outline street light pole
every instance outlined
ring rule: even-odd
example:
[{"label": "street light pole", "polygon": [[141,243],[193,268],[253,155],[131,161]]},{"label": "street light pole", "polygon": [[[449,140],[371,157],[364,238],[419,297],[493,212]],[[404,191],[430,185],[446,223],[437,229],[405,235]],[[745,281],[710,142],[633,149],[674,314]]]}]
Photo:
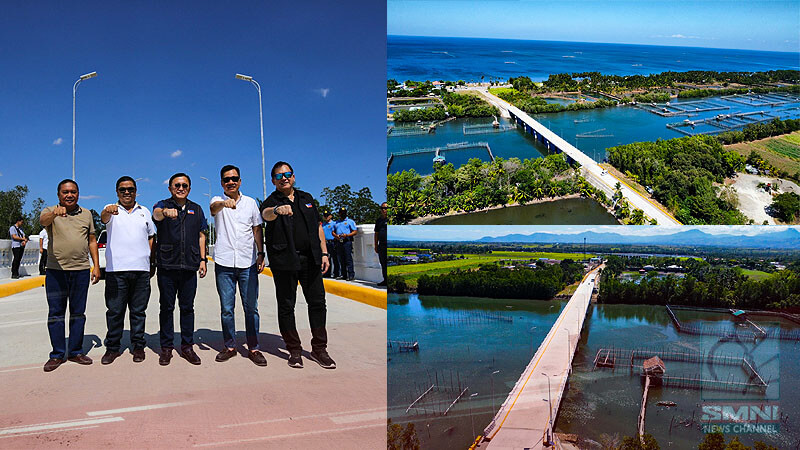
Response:
[{"label": "street light pole", "polygon": [[497,371],[492,372],[491,376],[492,394],[492,412],[495,413],[496,413],[495,404],[494,392],[493,383],[493,376],[498,373],[500,373],[500,370],[495,370]]},{"label": "street light pole", "polygon": [[542,372],[541,374],[546,376],[548,381],[548,394],[549,424],[547,432],[547,439],[546,446],[549,446],[551,441],[551,436],[550,436],[552,428],[552,410],[550,388],[550,381],[549,377],[546,373]]},{"label": "street light pole", "polygon": [[471,401],[472,403],[472,398],[478,395],[478,393],[474,393],[469,396],[469,400],[470,414],[472,424],[472,428],[473,440],[476,437],[474,425],[474,417],[472,412]]},{"label": "street light pole", "polygon": [[76,119],[76,96],[77,88],[80,82],[97,76],[97,72],[95,70],[94,72],[88,73],[81,76],[79,78],[74,84],[73,89],[73,110],[72,133],[72,141],[73,145],[72,154],[72,180],[76,181],[75,161],[76,151],[76,135],[75,131],[76,127],[75,125]]},{"label": "street light pole", "polygon": [[[211,195],[211,183],[209,179],[205,177],[201,176],[199,178],[203,179],[208,182],[209,188],[208,194],[204,194],[208,196],[209,201],[209,205],[210,205]],[[210,227],[209,235],[210,245],[214,243],[214,241],[213,236],[214,236],[212,227]]]},{"label": "street light pole", "polygon": [[264,144],[263,121],[263,115],[262,98],[261,89],[259,83],[250,76],[236,73],[235,78],[245,81],[251,82],[256,88],[258,92],[259,100],[260,125],[261,141],[262,170],[263,197],[262,201],[266,199],[267,195],[266,186],[265,163]]}]

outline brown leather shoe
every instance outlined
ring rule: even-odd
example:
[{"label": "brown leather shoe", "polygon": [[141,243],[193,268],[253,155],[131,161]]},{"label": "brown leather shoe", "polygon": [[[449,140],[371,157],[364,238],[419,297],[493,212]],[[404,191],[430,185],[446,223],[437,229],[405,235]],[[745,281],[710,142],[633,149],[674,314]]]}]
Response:
[{"label": "brown leather shoe", "polygon": [[162,348],[161,351],[159,359],[159,364],[163,366],[165,366],[169,364],[171,360],[172,356],[172,350],[174,349],[168,348]]},{"label": "brown leather shoe", "polygon": [[218,353],[215,358],[215,361],[219,362],[223,362],[228,360],[235,356],[237,352],[236,351],[235,349],[227,349],[226,347],[226,349]]},{"label": "brown leather shoe", "polygon": [[60,366],[65,360],[58,358],[51,358],[45,363],[44,367],[44,371],[46,372],[50,372],[54,370]]},{"label": "brown leather shoe", "polygon": [[189,362],[194,365],[201,365],[201,360],[199,357],[191,347],[185,347],[187,348],[182,348],[180,352],[180,356],[187,360]]},{"label": "brown leather shoe", "polygon": [[254,351],[249,351],[249,352],[248,356],[251,361],[258,366],[267,366],[267,361],[261,352],[257,350],[252,350]]},{"label": "brown leather shoe", "polygon": [[92,360],[91,358],[87,356],[82,354],[79,354],[68,358],[68,361],[75,362],[82,365],[91,365],[93,361]]},{"label": "brown leather shoe", "polygon": [[101,364],[103,365],[107,365],[113,363],[113,362],[116,358],[120,356],[120,353],[109,350],[105,352],[105,353],[101,359]]},{"label": "brown leather shoe", "polygon": [[145,351],[142,349],[136,349],[132,351],[133,357],[133,361],[137,363],[141,362],[145,360]]}]

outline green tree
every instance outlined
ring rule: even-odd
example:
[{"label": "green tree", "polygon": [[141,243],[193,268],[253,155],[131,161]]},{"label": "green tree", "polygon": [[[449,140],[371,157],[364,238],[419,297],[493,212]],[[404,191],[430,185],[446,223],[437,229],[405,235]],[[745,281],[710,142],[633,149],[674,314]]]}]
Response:
[{"label": "green tree", "polygon": [[621,450],[659,450],[660,447],[655,438],[650,433],[645,433],[642,439],[637,436],[629,436],[624,438],[622,444],[619,448]]},{"label": "green tree", "polygon": [[770,206],[778,218],[784,222],[790,223],[795,221],[800,213],[800,196],[793,192],[786,192],[778,195],[774,197],[773,202]]},{"label": "green tree", "polygon": [[415,426],[413,423],[409,423],[404,427],[401,425],[392,423],[391,419],[389,419],[387,429],[387,450],[418,450],[420,447],[420,443],[416,433]]},{"label": "green tree", "polygon": [[32,203],[32,207],[30,212],[24,213],[25,198],[30,190],[25,185],[17,185],[15,188],[7,191],[0,191],[0,239],[10,239],[8,231],[10,226],[20,217],[24,219],[22,228],[26,235],[37,234],[42,228],[39,223],[39,215],[45,204],[44,200],[40,198],[35,199]]},{"label": "green tree", "polygon": [[354,220],[357,224],[374,223],[380,215],[380,208],[379,204],[372,200],[372,195],[369,188],[365,187],[354,193],[349,184],[343,184],[332,189],[327,187],[322,190],[322,196],[325,200],[325,204],[321,208],[326,208],[333,212],[335,217],[339,208],[343,207],[347,209],[348,217]]}]

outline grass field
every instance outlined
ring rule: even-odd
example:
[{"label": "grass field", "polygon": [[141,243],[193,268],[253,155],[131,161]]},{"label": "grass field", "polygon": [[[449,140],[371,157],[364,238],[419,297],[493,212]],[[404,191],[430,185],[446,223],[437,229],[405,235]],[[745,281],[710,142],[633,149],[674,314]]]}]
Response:
[{"label": "grass field", "polygon": [[787,135],[775,137],[744,143],[740,143],[726,146],[726,148],[734,151],[747,158],[752,151],[755,151],[760,157],[770,164],[781,170],[794,174],[800,171],[800,131],[798,131]]},{"label": "grass field", "polygon": [[754,281],[760,281],[768,277],[769,277],[770,274],[766,272],[755,270],[746,269],[742,269],[742,273],[747,276]]},{"label": "grass field", "polygon": [[[583,254],[574,253],[530,252],[496,251],[490,254],[464,254],[465,259],[393,266],[388,267],[388,274],[402,276],[408,286],[416,287],[417,279],[423,275],[437,275],[447,273],[455,269],[474,269],[482,264],[493,263],[504,260],[526,260],[544,258],[561,260],[565,259],[582,260]],[[586,253],[588,258],[594,257],[596,255]],[[389,255],[395,250],[390,248]]]}]

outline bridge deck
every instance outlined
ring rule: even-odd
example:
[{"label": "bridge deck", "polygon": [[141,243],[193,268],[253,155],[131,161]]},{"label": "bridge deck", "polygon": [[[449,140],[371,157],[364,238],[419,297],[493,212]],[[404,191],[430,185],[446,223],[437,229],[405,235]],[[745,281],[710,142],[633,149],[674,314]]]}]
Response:
[{"label": "bridge deck", "polygon": [[[310,360],[304,351],[304,369],[290,369],[278,328],[273,280],[267,276],[259,276],[260,345],[269,366],[257,367],[244,355],[244,318],[238,299],[235,315],[240,354],[221,364],[213,360],[223,345],[218,294],[215,287],[213,264],[209,264],[209,275],[199,280],[195,306],[195,348],[203,363],[195,367],[176,355],[166,368],[158,364],[159,301],[155,276],[146,315],[146,360],[135,364],[127,351],[111,365],[100,365],[106,331],[103,281],[89,288],[83,348],[94,361],[89,367],[68,362],[49,374],[41,370],[50,350],[47,328],[47,305],[43,287],[0,298],[0,339],[6,349],[0,362],[0,384],[14,387],[3,391],[4,405],[0,414],[0,448],[53,447],[104,448],[129,447],[150,448],[222,447],[233,448],[379,448],[386,445],[386,354],[382,343],[386,337],[386,310],[338,296],[327,294],[327,317],[330,355],[337,361],[338,369],[325,370]],[[300,290],[296,310],[297,323],[304,346],[308,351],[310,337],[306,304]],[[121,345],[128,347],[127,319]]]},{"label": "bridge deck", "polygon": [[548,404],[548,389],[551,401],[553,421],[558,411],[564,389],[571,370],[572,361],[589,304],[599,268],[595,268],[585,276],[575,293],[567,304],[491,423],[484,431],[487,442],[480,448],[499,449],[541,449],[543,445],[551,414]]}]

